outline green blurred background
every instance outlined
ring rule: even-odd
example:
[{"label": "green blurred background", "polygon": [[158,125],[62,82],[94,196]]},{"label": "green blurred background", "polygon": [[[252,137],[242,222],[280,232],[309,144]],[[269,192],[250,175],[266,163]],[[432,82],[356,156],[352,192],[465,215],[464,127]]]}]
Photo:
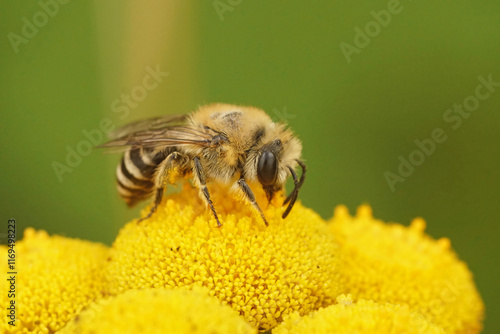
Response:
[{"label": "green blurred background", "polygon": [[[353,213],[361,203],[370,203],[377,218],[408,224],[416,215],[426,218],[429,234],[436,238],[449,237],[455,250],[474,272],[477,284],[488,308],[484,333],[499,333],[499,226],[496,214],[500,208],[499,87],[454,131],[442,118],[447,110],[475,93],[479,75],[500,82],[500,3],[496,1],[402,1],[388,23],[377,31],[371,11],[388,10],[388,1],[329,2],[279,1],[274,2],[234,0],[186,2],[176,1],[68,1],[64,4],[47,1],[0,2],[1,168],[1,213],[6,227],[8,217],[16,217],[19,228],[33,227],[69,236],[111,243],[119,228],[139,211],[127,209],[117,195],[114,183],[114,171],[119,155],[105,155],[95,149],[58,180],[52,163],[66,164],[67,148],[75,149],[87,139],[82,131],[99,131],[100,122],[106,118],[115,126],[149,116],[193,111],[200,103],[219,102],[254,105],[265,109],[276,120],[285,119],[302,140],[309,173],[300,197],[304,204],[317,210],[325,219],[331,217],[335,205],[346,204]],[[443,128],[448,138],[392,192],[383,173],[397,173],[400,155],[406,158],[417,148],[414,141],[428,139],[435,128]],[[170,74],[126,113],[117,111],[122,94],[139,91],[149,66]],[[368,23],[370,43],[350,55],[349,63],[341,48],[341,42],[355,46],[356,26],[363,30]]]}]

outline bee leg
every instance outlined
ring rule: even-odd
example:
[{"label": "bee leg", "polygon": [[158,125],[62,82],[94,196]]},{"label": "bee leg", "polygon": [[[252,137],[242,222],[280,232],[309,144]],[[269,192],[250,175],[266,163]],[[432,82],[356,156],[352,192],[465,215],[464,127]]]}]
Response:
[{"label": "bee leg", "polygon": [[155,199],[150,211],[145,217],[141,218],[138,222],[145,220],[152,216],[161,202],[164,192],[165,187],[166,177],[168,170],[173,168],[175,163],[179,161],[183,156],[178,152],[172,152],[159,164],[158,169],[156,175],[155,182],[156,190]]},{"label": "bee leg", "polygon": [[212,202],[208,189],[206,185],[206,178],[201,164],[198,157],[194,157],[193,159],[193,163],[195,172],[194,175],[198,184],[199,184],[200,191],[202,192],[207,203],[210,207],[219,228],[223,225],[220,222]]},{"label": "bee leg", "polygon": [[266,226],[268,226],[268,223],[261,209],[256,201],[255,197],[251,189],[242,177],[238,180],[238,184],[242,190],[245,196],[250,202],[254,208],[258,211],[262,218]]},{"label": "bee leg", "polygon": [[291,194],[288,196],[284,204],[286,204],[288,200],[290,202],[289,203],[287,208],[284,213],[283,212],[282,218],[286,218],[289,213],[294,205],[298,195],[298,186],[299,182],[295,173],[293,169],[289,167],[288,167],[292,175],[294,182],[295,187]]},{"label": "bee leg", "polygon": [[284,201],[283,205],[286,205],[292,198],[292,197],[296,191],[297,195],[298,195],[298,192],[300,189],[303,183],[304,183],[306,171],[306,166],[302,161],[298,160],[296,160],[299,165],[301,166],[302,170],[302,174],[299,182],[297,183],[293,182],[295,183],[295,187],[291,194],[287,196],[286,200]]}]

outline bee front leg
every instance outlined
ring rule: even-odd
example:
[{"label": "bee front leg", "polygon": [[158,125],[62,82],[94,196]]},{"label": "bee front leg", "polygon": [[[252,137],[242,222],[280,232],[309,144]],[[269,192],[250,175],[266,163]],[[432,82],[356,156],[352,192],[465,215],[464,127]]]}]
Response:
[{"label": "bee front leg", "polygon": [[268,226],[268,223],[261,209],[256,201],[255,197],[251,189],[243,178],[238,179],[238,184],[242,190],[245,197],[259,213],[263,220],[266,226]]},{"label": "bee front leg", "polygon": [[210,207],[215,218],[217,222],[218,227],[221,227],[222,225],[219,220],[211,199],[210,196],[208,189],[206,185],[206,178],[201,164],[198,157],[194,157],[193,160],[193,168],[195,172],[194,175],[196,182],[199,186],[201,192],[204,196],[205,199],[207,203]]},{"label": "bee front leg", "polygon": [[155,187],[156,191],[155,198],[153,205],[148,215],[138,220],[140,222],[151,217],[156,210],[162,199],[164,193],[166,181],[166,176],[168,175],[168,171],[172,169],[182,161],[184,157],[178,152],[172,152],[159,164],[156,172],[155,181]]}]

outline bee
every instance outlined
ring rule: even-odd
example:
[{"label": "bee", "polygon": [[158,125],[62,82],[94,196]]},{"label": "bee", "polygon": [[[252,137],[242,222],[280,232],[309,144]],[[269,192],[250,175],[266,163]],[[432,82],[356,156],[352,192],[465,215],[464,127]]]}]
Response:
[{"label": "bee", "polygon": [[[232,191],[239,192],[243,197],[260,215],[267,227],[268,223],[249,185],[261,185],[270,203],[277,191],[282,191],[289,176],[293,177],[294,187],[282,205],[288,205],[282,216],[287,217],[293,207],[305,178],[306,167],[301,158],[302,145],[298,138],[282,123],[275,123],[263,110],[253,107],[217,103],[200,107],[196,112],[185,115],[171,115],[134,122],[119,129],[111,134],[111,140],[100,147],[115,150],[123,150],[124,154],[116,170],[117,186],[118,192],[130,207],[143,200],[154,197],[154,201],[149,213],[142,220],[149,218],[156,210],[162,199],[166,185],[174,182],[169,175],[173,175],[177,178],[191,177],[195,186],[199,189],[200,196],[210,209],[219,228],[221,225],[208,188],[212,182],[228,186]],[[295,171],[298,165],[303,170],[299,179]]]}]

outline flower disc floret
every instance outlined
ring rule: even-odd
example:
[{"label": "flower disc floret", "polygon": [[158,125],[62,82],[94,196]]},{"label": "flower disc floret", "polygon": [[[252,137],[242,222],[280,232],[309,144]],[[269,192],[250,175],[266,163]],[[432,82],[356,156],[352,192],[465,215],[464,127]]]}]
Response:
[{"label": "flower disc floret", "polygon": [[430,321],[441,327],[448,333],[479,333],[482,328],[484,305],[474,283],[472,275],[464,262],[460,260],[451,248],[450,241],[446,238],[434,240],[424,233],[425,221],[420,218],[415,219],[408,228],[399,224],[388,224],[373,218],[370,207],[365,205],[360,207],[356,216],[352,218],[344,206],[337,207],[329,227],[339,243],[339,271],[347,292],[352,294],[354,300],[371,299],[379,303],[389,303],[409,306],[411,310],[419,312]]},{"label": "flower disc floret", "polygon": [[249,324],[232,309],[226,305],[221,305],[220,301],[201,289],[190,291],[183,289],[168,290],[163,288],[139,290],[129,290],[122,294],[99,301],[83,311],[57,334],[121,334],[152,333],[199,334],[221,334],[225,333],[246,334],[256,334],[257,330]]},{"label": "flower disc floret", "polygon": [[[281,205],[282,197],[272,204],[264,206],[264,213],[269,223],[267,227],[246,203],[231,197],[223,190],[212,187],[210,191],[223,226],[216,229],[216,222],[199,198],[197,190],[187,185],[182,192],[167,197],[151,218],[140,222],[135,220],[127,224],[120,232],[112,247],[107,274],[109,280],[108,293],[117,294],[132,289],[142,289],[152,287],[182,287],[203,286],[224,303],[229,305],[259,329],[273,328],[281,321],[283,316],[295,311],[305,314],[334,302],[341,290],[337,277],[336,243],[326,224],[317,214],[297,203],[292,212],[284,221],[281,217],[284,209]],[[257,193],[259,203],[268,203],[264,193]]]},{"label": "flower disc floret", "polygon": [[401,333],[410,334],[445,334],[443,329],[430,322],[419,313],[411,311],[408,306],[395,305],[387,303],[380,304],[370,300],[360,300],[354,304],[350,295],[346,296],[342,295],[337,299],[338,303],[311,313],[307,316],[301,317],[297,314],[292,315],[273,331],[273,334],[307,334],[311,333],[320,334],[328,334],[332,333],[341,334],[397,334]]},{"label": "flower disc floret", "polygon": [[[93,301],[101,298],[104,285],[102,273],[108,250],[106,246],[96,243],[58,236],[50,236],[44,231],[35,231],[32,227],[25,230],[23,239],[15,244],[16,259],[15,266],[16,278],[15,295],[12,299],[8,297],[9,282],[4,279],[0,280],[0,305],[9,305],[11,299],[15,301],[17,318],[14,326],[9,325],[7,321],[6,307],[0,307],[0,328],[2,333],[52,333],[61,328],[83,308]],[[6,248],[2,248],[2,252],[6,252]]]}]

